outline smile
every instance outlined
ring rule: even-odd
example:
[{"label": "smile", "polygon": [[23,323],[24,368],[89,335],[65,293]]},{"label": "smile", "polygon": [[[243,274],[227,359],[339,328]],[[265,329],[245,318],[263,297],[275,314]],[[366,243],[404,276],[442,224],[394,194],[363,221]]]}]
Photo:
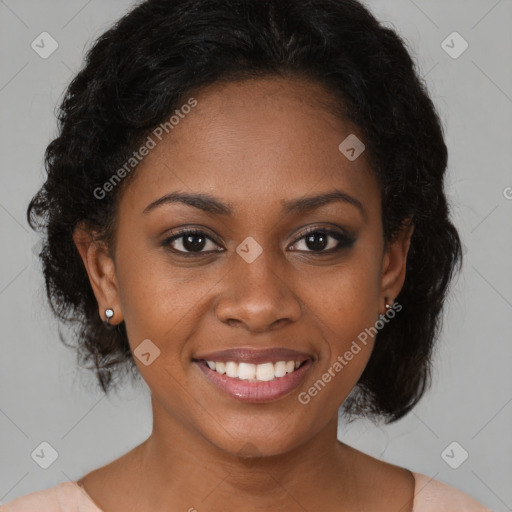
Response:
[{"label": "smile", "polygon": [[198,360],[194,361],[208,381],[221,391],[239,400],[252,403],[273,401],[281,398],[288,394],[300,385],[306,373],[312,365],[312,360],[308,359],[304,361],[288,361],[266,362],[259,364],[232,361],[222,362]]},{"label": "smile", "polygon": [[206,361],[210,369],[215,371],[221,375],[225,374],[229,377],[252,382],[259,382],[271,381],[275,379],[284,377],[286,374],[291,373],[301,365],[301,361],[279,361],[275,363],[269,362],[261,364],[254,364],[242,362],[236,362],[230,361],[226,363],[222,362]]}]

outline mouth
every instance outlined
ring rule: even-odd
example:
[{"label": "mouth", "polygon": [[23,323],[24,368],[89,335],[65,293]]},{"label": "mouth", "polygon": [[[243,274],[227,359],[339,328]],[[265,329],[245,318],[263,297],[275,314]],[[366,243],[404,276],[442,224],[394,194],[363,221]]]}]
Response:
[{"label": "mouth", "polygon": [[251,382],[269,382],[277,379],[282,378],[298,369],[308,361],[295,360],[271,362],[265,362],[260,364],[256,364],[244,362],[228,361],[227,362],[219,361],[193,360],[207,365],[209,369],[221,375],[225,375],[230,378]]},{"label": "mouth", "polygon": [[275,401],[287,395],[300,385],[306,374],[313,364],[313,359],[296,356],[298,359],[293,359],[261,362],[256,364],[238,360],[222,361],[199,359],[192,360],[209,382],[219,390],[240,401],[255,403]]}]

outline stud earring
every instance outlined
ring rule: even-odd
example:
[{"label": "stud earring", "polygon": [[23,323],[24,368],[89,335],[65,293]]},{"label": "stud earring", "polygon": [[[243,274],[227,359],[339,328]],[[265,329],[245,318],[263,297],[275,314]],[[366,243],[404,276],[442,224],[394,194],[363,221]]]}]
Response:
[{"label": "stud earring", "polygon": [[114,316],[114,312],[113,309],[109,308],[105,310],[105,314],[106,320],[107,325],[110,325],[110,319]]},{"label": "stud earring", "polygon": [[[385,308],[386,312],[385,310],[386,314],[388,310],[391,309],[392,306],[389,304],[388,303],[388,299],[389,298],[385,297]],[[392,304],[394,301],[391,300]]]}]

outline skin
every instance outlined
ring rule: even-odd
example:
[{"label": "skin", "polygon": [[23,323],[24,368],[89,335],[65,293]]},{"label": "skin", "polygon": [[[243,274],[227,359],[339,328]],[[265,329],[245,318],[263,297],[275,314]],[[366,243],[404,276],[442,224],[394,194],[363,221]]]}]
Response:
[{"label": "skin", "polygon": [[[86,492],[104,512],[170,510],[209,512],[225,510],[264,511],[407,511],[411,509],[415,483],[410,471],[375,459],[337,440],[337,411],[355,386],[370,357],[374,342],[373,338],[306,406],[297,401],[299,392],[309,389],[350,347],[353,340],[384,313],[386,301],[391,304],[403,285],[412,226],[386,247],[383,241],[380,190],[364,154],[350,162],[337,147],[351,133],[359,134],[358,129],[333,114],[325,105],[331,97],[321,85],[282,78],[262,78],[238,83],[215,84],[193,95],[199,104],[147,155],[121,193],[115,244],[111,253],[80,227],[75,231],[75,242],[86,267],[102,319],[106,308],[114,308],[113,324],[125,321],[132,351],[147,338],[159,348],[160,354],[148,367],[135,357],[141,375],[152,392],[153,432],[147,440],[126,455],[80,479]],[[276,347],[292,348],[313,354],[315,361],[298,388],[281,399],[261,404],[245,404],[214,388],[191,360],[196,354],[236,347]],[[143,210],[155,200],[173,191],[208,194],[233,207],[232,215],[212,214],[179,202],[163,204],[144,215]],[[363,205],[365,214],[349,202],[333,201],[309,212],[284,214],[280,203],[336,190],[354,197]],[[173,253],[160,243],[183,227],[200,229],[209,237],[192,258]],[[357,239],[354,244],[329,255],[320,254],[337,246],[337,240],[329,236],[325,248],[316,249],[303,238],[307,226],[347,231]],[[249,264],[235,250],[250,235],[264,251]],[[176,239],[171,247],[186,252],[183,238]]]}]

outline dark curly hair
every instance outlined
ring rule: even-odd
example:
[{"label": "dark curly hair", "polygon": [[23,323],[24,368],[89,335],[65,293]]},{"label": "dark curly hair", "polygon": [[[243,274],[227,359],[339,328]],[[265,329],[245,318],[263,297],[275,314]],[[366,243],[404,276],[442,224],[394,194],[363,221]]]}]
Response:
[{"label": "dark curly hair", "polygon": [[423,81],[419,77],[405,43],[392,29],[382,26],[366,8],[356,0],[146,0],[136,6],[96,40],[86,56],[85,64],[69,85],[58,111],[59,134],[47,147],[45,157],[47,180],[28,205],[27,216],[31,228],[44,230],[46,236],[40,253],[49,301],[55,315],[75,330],[81,363],[91,361],[101,387],[107,395],[120,369],[131,369],[133,375],[138,375],[123,322],[114,329],[107,329],[98,314],[98,306],[72,235],[78,223],[85,223],[112,247],[115,235],[116,213],[121,190],[133,178],[134,171],[100,201],[94,194],[132,154],[155,127],[166,121],[191,93],[214,83],[262,77],[289,77],[318,82],[336,99],[339,115],[358,126],[366,144],[366,152],[381,189],[384,240],[389,243],[410,218],[415,226],[407,259],[407,271],[404,285],[397,299],[404,309],[378,333],[372,355],[356,387],[344,403],[343,412],[351,421],[355,416],[384,417],[388,424],[402,417],[418,402],[431,382],[431,360],[440,329],[444,300],[455,269],[462,261],[461,241],[451,221],[443,183],[448,157],[441,123]]}]

